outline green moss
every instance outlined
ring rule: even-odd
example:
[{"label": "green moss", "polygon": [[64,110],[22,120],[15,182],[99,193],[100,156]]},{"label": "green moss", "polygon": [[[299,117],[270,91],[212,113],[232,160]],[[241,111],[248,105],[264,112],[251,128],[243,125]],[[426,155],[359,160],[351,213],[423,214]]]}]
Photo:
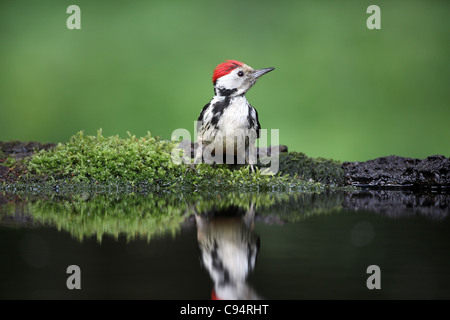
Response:
[{"label": "green moss", "polygon": [[42,151],[30,158],[27,164],[30,175],[42,175],[49,176],[55,180],[68,178],[75,182],[90,181],[100,182],[125,181],[137,181],[144,180],[162,184],[174,180],[183,172],[183,168],[172,163],[170,153],[174,145],[171,141],[160,141],[156,138],[150,136],[138,138],[130,134],[127,139],[122,139],[117,136],[104,137],[99,130],[97,136],[85,136],[82,131],[74,135],[66,144],[58,144],[56,148],[48,151]]},{"label": "green moss", "polygon": [[17,160],[12,157],[6,157],[6,159],[0,164],[3,166],[9,167],[13,167],[17,164]]},{"label": "green moss", "polygon": [[336,185],[341,186],[345,185],[344,171],[341,166],[342,162],[329,159],[319,158],[311,158],[302,153],[294,152],[289,152],[291,153],[280,154],[279,165],[281,173],[301,178],[299,179],[307,180],[311,179],[315,181],[329,185]]},{"label": "green moss", "polygon": [[64,184],[83,183],[108,185],[127,184],[152,189],[169,188],[205,190],[213,189],[228,190],[241,189],[262,191],[267,190],[287,190],[320,191],[326,186],[313,180],[307,181],[302,176],[285,174],[269,175],[263,174],[264,168],[256,168],[256,172],[251,173],[248,166],[244,166],[234,169],[226,165],[213,166],[206,164],[198,164],[194,170],[189,166],[183,163],[178,165],[173,162],[171,156],[176,143],[156,138],[149,135],[139,138],[130,134],[127,138],[123,139],[116,136],[104,137],[100,130],[96,136],[87,136],[80,132],[75,135],[66,143],[57,145],[54,149],[41,151],[22,162],[29,171],[19,179],[27,184],[32,183],[46,183],[51,186]]},{"label": "green moss", "polygon": [[172,160],[172,153],[177,143],[159,139],[150,135],[138,138],[130,134],[124,139],[117,136],[104,137],[99,129],[97,136],[88,136],[80,131],[67,142],[47,150],[42,150],[29,157],[17,160],[10,158],[5,164],[11,167],[8,177],[0,177],[0,181],[4,181],[0,189],[7,190],[14,181],[14,188],[23,189],[35,188],[42,189],[62,188],[66,189],[100,185],[106,188],[132,188],[158,190],[162,189],[195,190],[209,190],[213,189],[224,190],[287,191],[291,190],[320,192],[326,188],[342,187],[345,183],[341,162],[319,158],[310,158],[301,153],[293,152],[280,154],[279,161],[280,172],[275,175],[262,174],[268,169],[261,166],[256,167],[256,172],[250,172],[249,166],[238,166],[198,164],[194,167],[186,164],[175,164]]}]

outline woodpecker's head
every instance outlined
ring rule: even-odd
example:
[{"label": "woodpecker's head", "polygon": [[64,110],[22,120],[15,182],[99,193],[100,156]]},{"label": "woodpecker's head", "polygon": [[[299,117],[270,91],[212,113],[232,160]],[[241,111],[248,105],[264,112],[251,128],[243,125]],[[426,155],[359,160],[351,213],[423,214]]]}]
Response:
[{"label": "woodpecker's head", "polygon": [[225,96],[233,96],[244,95],[256,82],[258,78],[275,69],[273,68],[264,68],[255,70],[249,66],[241,62],[234,60],[226,60],[226,62],[219,64],[214,71],[212,79],[216,95]]}]

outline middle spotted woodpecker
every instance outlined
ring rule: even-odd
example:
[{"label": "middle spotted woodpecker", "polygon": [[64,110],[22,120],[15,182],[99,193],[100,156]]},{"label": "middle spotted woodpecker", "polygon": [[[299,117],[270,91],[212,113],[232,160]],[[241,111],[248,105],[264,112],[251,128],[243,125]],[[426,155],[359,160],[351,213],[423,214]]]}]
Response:
[{"label": "middle spotted woodpecker", "polygon": [[214,86],[215,95],[209,103],[205,105],[199,116],[197,127],[199,147],[196,152],[195,163],[199,163],[203,159],[208,163],[221,163],[226,156],[226,163],[234,163],[235,159],[240,164],[246,163],[251,165],[251,170],[256,162],[256,150],[255,143],[259,135],[260,125],[256,109],[250,105],[245,96],[247,92],[261,76],[273,70],[273,68],[254,69],[244,63],[234,60],[226,60],[226,62],[219,64],[214,71],[212,79]]}]

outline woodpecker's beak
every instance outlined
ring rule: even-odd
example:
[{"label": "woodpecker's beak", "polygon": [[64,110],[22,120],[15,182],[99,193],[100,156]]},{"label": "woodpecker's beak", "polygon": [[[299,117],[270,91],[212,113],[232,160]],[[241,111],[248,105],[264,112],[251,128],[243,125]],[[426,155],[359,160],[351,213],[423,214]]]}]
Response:
[{"label": "woodpecker's beak", "polygon": [[255,70],[252,72],[252,76],[256,79],[257,79],[263,75],[275,69],[276,68],[264,68],[262,69]]}]

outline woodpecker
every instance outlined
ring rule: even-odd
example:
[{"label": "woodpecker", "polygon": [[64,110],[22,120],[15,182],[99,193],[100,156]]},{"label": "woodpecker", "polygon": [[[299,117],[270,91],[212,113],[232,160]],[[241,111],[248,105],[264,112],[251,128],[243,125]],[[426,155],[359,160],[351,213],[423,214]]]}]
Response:
[{"label": "woodpecker", "polygon": [[[245,95],[261,76],[275,69],[272,68],[255,69],[239,61],[233,60],[226,60],[226,62],[219,64],[213,72],[212,80],[214,87],[214,97],[203,108],[198,119],[197,127],[198,137],[198,147],[195,157],[195,163],[199,163],[203,159],[208,163],[223,163],[223,157],[227,157],[226,163],[229,163],[230,156],[240,164],[246,163],[250,165],[253,172],[253,166],[256,162],[256,152],[255,141],[259,136],[260,124],[257,111],[247,100]],[[215,159],[208,158],[209,154]]]},{"label": "woodpecker", "polygon": [[251,286],[247,282],[247,278],[250,272],[254,270],[260,245],[260,237],[254,231],[254,222],[255,212],[253,202],[248,210],[235,206],[219,209],[213,209],[203,214],[196,214],[197,234],[197,238],[201,256],[201,262],[203,267],[209,272],[210,276],[214,283],[214,288],[212,294],[212,299],[223,299],[230,300],[239,299],[252,300],[261,298]]}]

